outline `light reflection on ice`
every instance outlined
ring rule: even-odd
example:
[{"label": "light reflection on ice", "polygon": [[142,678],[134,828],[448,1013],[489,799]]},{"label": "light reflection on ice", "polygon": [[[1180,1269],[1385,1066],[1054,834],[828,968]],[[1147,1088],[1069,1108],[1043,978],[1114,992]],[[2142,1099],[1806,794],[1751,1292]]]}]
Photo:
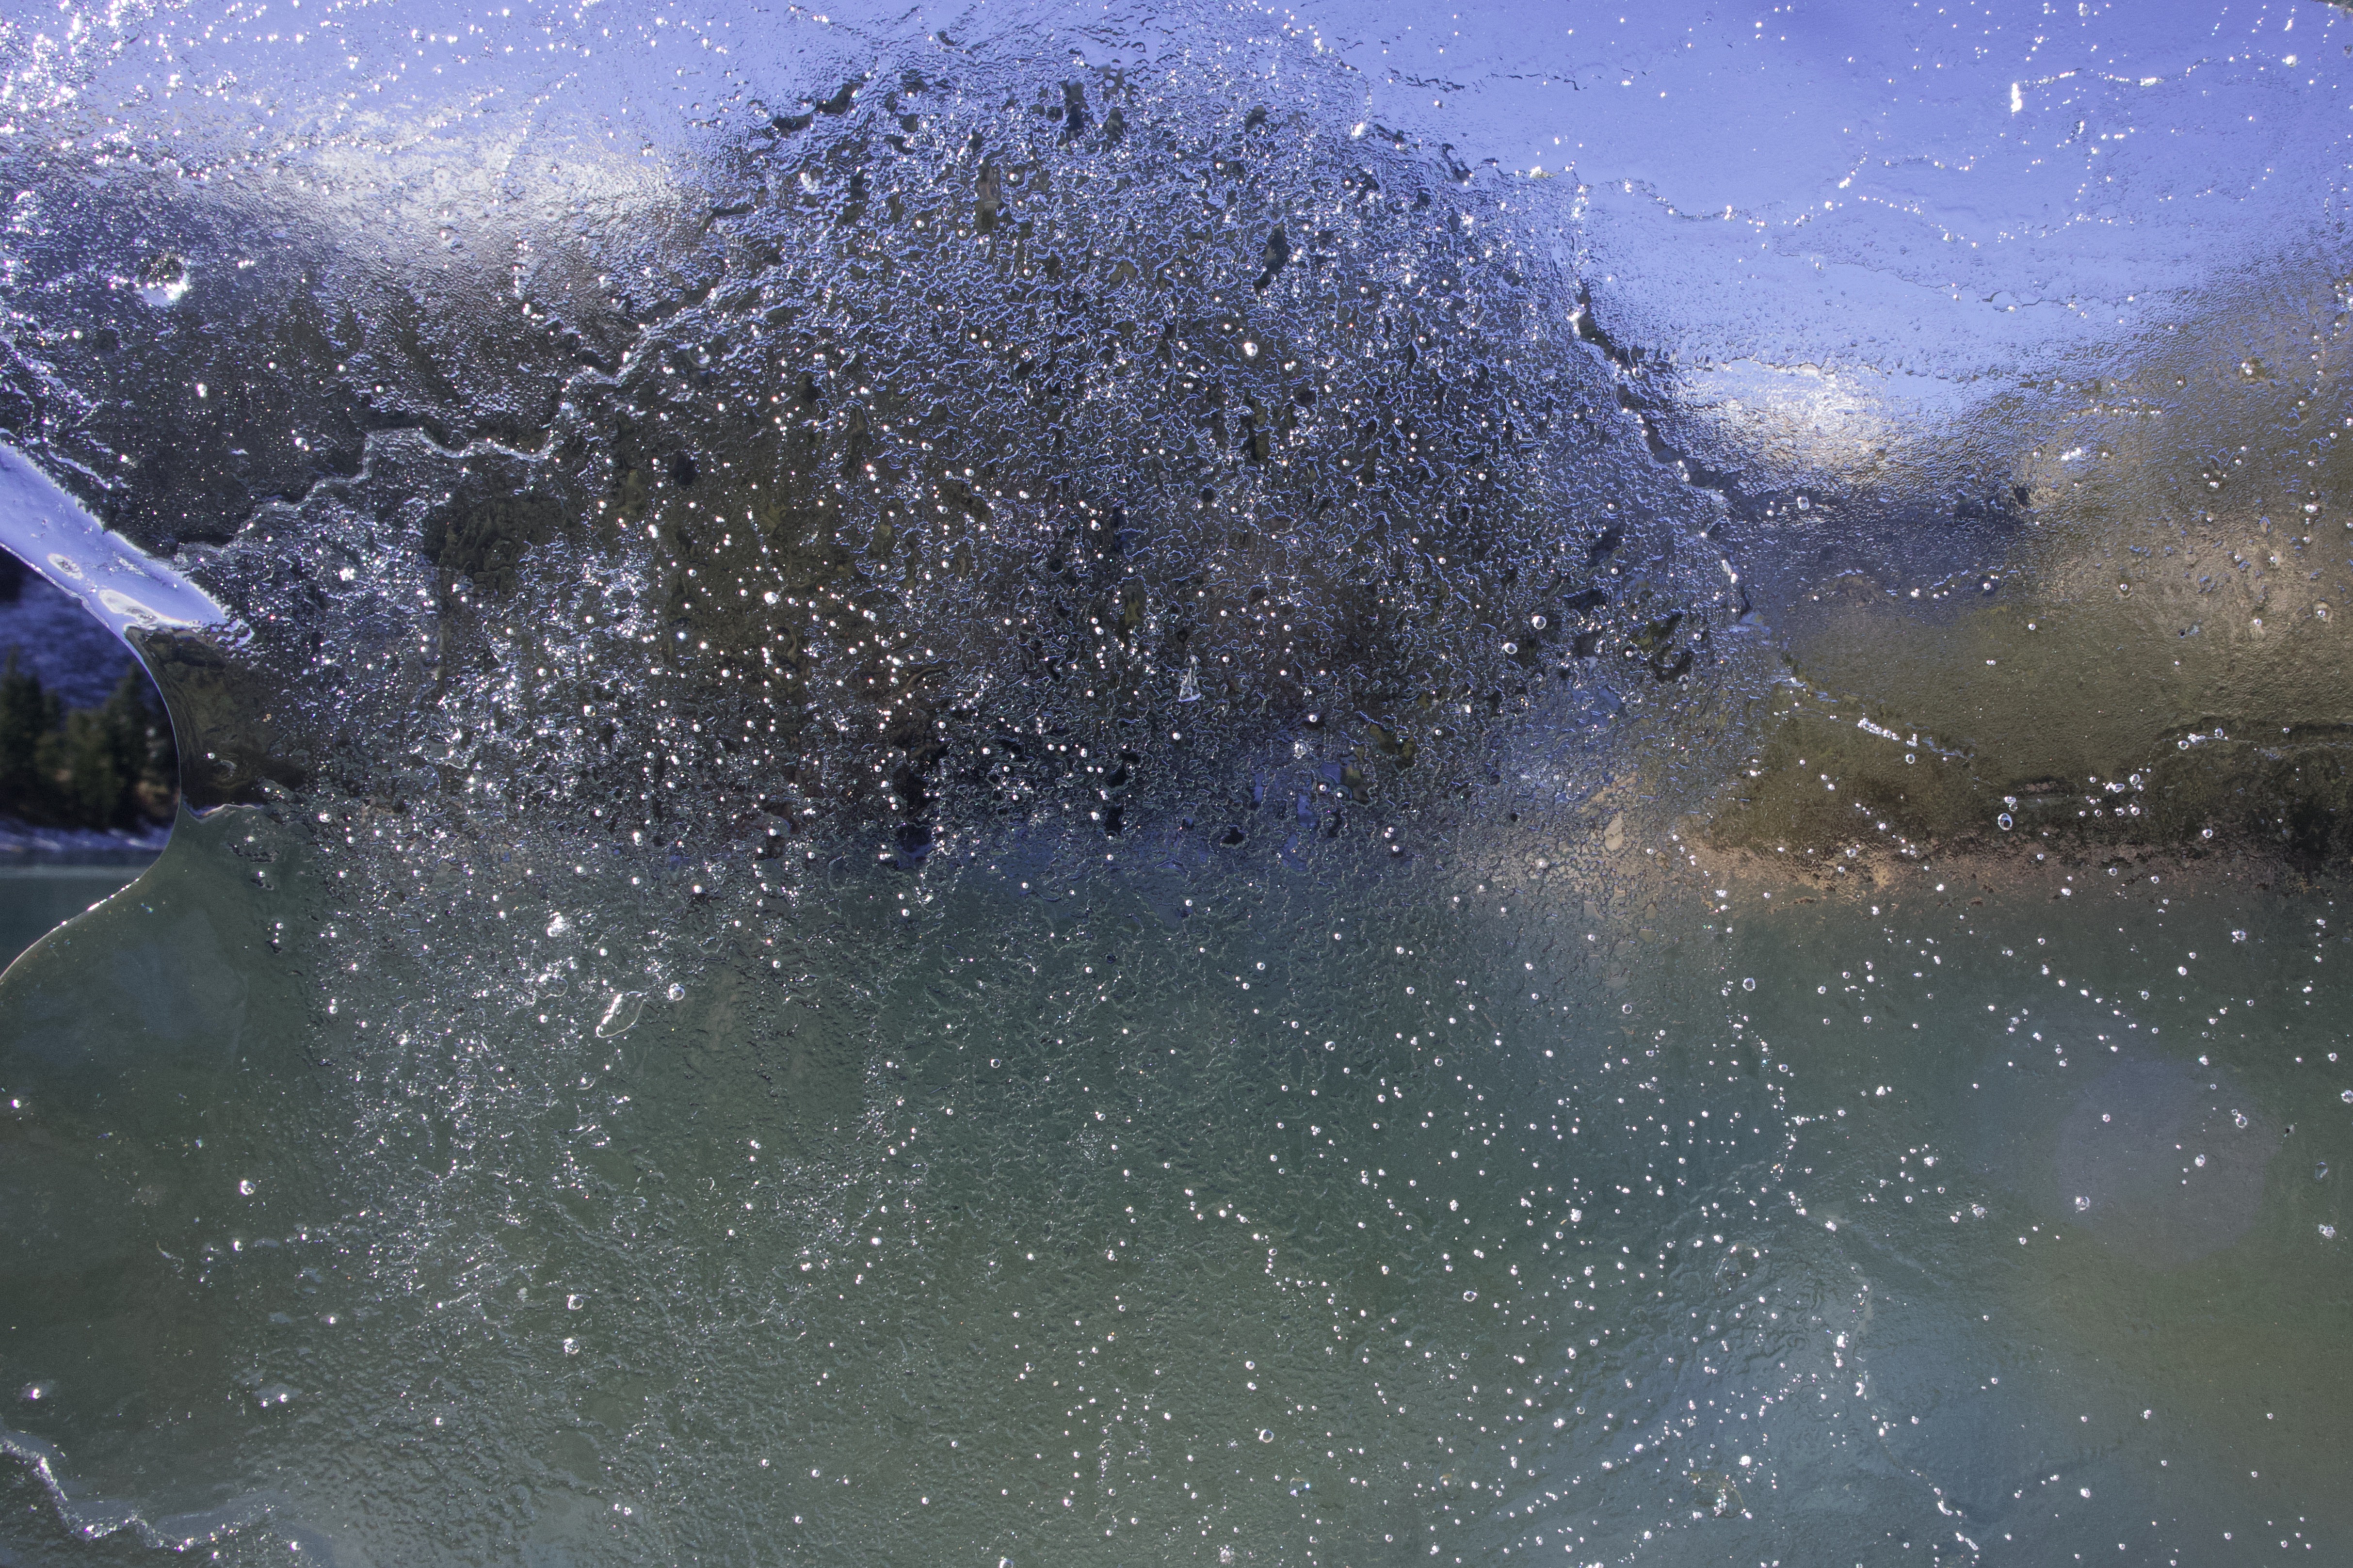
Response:
[{"label": "light reflection on ice", "polygon": [[80,600],[96,617],[119,634],[131,629],[228,630],[230,616],[204,591],[171,566],[146,555],[126,540],[109,532],[75,498],[59,487],[17,449],[0,441],[0,547],[32,563],[58,586]]}]

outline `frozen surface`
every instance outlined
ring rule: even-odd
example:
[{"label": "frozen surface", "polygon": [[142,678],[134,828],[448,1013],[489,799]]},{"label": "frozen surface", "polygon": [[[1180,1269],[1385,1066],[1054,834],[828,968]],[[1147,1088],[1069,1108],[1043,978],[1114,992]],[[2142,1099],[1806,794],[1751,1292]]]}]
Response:
[{"label": "frozen surface", "polygon": [[0,1443],[11,1456],[0,1560],[68,1563],[170,1546],[251,1562],[1421,1562],[2242,1561],[2249,1550],[2346,1551],[2344,1167],[2353,1133],[2337,890],[2353,837],[2345,753],[2347,21],[2333,8],[1490,11],[1442,26],[1406,9],[501,10],[319,5],[46,11],[7,24],[0,542],[126,635],[172,701],[190,810],[155,868],[25,955],[0,986]]}]

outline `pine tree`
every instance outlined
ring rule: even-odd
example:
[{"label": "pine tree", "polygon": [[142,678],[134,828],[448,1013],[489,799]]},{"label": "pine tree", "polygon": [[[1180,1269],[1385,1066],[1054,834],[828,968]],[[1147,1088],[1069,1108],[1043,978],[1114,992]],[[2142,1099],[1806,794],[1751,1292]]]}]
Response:
[{"label": "pine tree", "polygon": [[127,664],[112,692],[95,716],[105,762],[113,781],[113,795],[108,803],[106,826],[124,828],[136,827],[142,810],[138,788],[153,766],[154,721],[147,699],[147,680],[136,663]]},{"label": "pine tree", "polygon": [[132,819],[131,784],[118,763],[106,710],[77,710],[67,712],[64,731],[47,738],[57,760],[53,772],[65,826],[104,828],[131,826]]},{"label": "pine tree", "polygon": [[37,673],[21,669],[13,649],[0,673],[0,814],[35,821],[47,819],[53,806],[54,786],[45,769],[45,752],[54,751],[48,742],[61,722],[61,706],[57,695],[45,691]]},{"label": "pine tree", "polygon": [[47,826],[129,829],[146,818],[170,820],[177,790],[177,758],[169,719],[137,665],[129,666],[106,702],[97,709],[66,710],[58,694],[46,690],[36,673],[23,669],[13,651],[0,675],[0,816]]}]

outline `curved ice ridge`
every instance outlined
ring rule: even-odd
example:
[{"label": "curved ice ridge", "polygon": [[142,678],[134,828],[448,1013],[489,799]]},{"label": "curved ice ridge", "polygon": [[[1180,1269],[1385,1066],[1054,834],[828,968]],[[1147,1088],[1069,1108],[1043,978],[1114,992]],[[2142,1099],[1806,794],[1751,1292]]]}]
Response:
[{"label": "curved ice ridge", "polygon": [[237,629],[231,615],[190,578],[111,531],[14,445],[0,440],[0,544],[69,595],[137,650],[133,631],[204,631],[234,638]]},{"label": "curved ice ridge", "polygon": [[215,1509],[151,1520],[137,1505],[98,1499],[78,1499],[70,1495],[63,1479],[65,1457],[53,1444],[0,1425],[0,1456],[19,1466],[37,1485],[65,1529],[79,1540],[96,1541],[128,1531],[148,1548],[185,1553],[201,1546],[216,1545],[268,1516],[268,1503],[251,1496]]}]

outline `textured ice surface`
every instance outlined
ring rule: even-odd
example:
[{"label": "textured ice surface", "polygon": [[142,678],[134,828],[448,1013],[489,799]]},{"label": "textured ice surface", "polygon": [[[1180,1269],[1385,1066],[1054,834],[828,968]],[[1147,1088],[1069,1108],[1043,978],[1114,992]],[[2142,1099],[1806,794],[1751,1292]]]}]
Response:
[{"label": "textured ice surface", "polygon": [[63,1563],[145,1542],[260,1561],[1394,1561],[2053,1559],[2061,1550],[2228,1562],[2247,1539],[2341,1543],[2342,1220],[2336,881],[2344,832],[2343,23],[2319,5],[2224,14],[1525,12],[747,11],[291,5],[47,13],[8,24],[3,543],[126,631],[174,704],[190,806],[164,863],[12,967],[0,992],[0,1363],[13,1492],[0,1551]]}]

